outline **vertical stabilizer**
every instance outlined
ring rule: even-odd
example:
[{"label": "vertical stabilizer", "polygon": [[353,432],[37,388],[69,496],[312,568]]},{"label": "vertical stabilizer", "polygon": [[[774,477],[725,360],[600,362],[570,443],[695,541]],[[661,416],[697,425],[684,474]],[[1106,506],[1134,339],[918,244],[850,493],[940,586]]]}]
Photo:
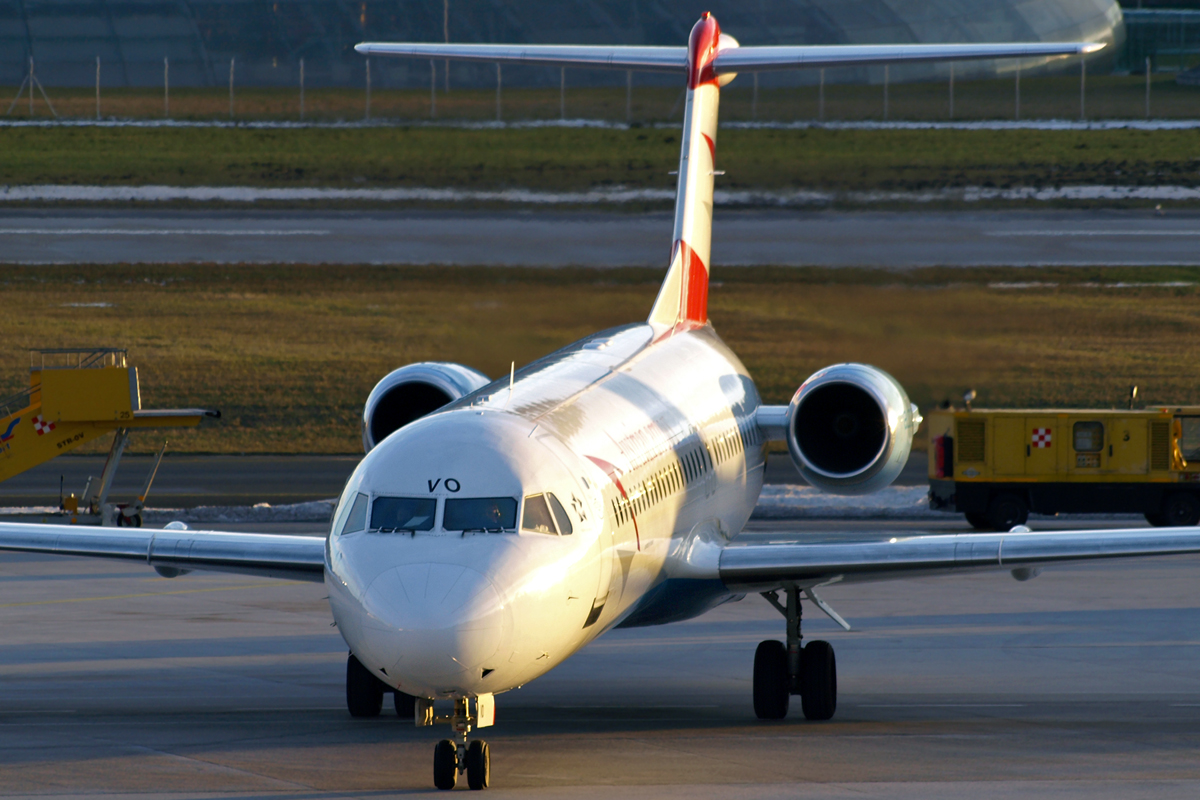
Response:
[{"label": "vertical stabilizer", "polygon": [[691,30],[688,49],[688,81],[679,167],[672,252],[669,270],[649,317],[649,322],[671,327],[681,324],[702,324],[707,322],[707,304],[709,277],[715,157],[720,87],[733,78],[733,74],[717,75],[713,65],[719,50],[737,47],[737,41],[721,32],[716,19],[706,12]]}]

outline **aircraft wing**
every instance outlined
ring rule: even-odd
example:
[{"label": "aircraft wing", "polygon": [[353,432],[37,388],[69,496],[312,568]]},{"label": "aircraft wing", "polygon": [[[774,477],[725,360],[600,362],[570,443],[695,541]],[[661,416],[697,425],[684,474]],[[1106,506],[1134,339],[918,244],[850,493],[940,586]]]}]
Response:
[{"label": "aircraft wing", "polygon": [[946,535],[926,535],[878,541],[846,543],[729,545],[720,553],[719,578],[733,591],[769,591],[790,584],[810,587],[829,582],[860,582],[925,575],[948,574],[967,570],[1035,568],[1047,564],[1106,559],[1200,553],[1200,527],[1183,528],[1151,528]]},{"label": "aircraft wing", "polygon": [[[724,47],[717,54],[714,67],[718,74],[907,62],[1013,58],[1042,58],[1088,54],[1106,47],[1103,43],[1064,42],[1058,43],[932,44],[817,45]],[[425,43],[367,43],[356,44],[355,50],[365,56],[382,56],[572,67],[685,73],[687,69],[687,47],[652,46],[524,45]]]},{"label": "aircraft wing", "polygon": [[266,577],[323,582],[325,537],[182,530],[159,530],[136,528],[86,528],[77,526],[28,523],[0,523],[0,551],[10,551],[105,558],[144,563],[157,569],[163,576],[172,577],[188,570],[200,570],[246,574]]}]

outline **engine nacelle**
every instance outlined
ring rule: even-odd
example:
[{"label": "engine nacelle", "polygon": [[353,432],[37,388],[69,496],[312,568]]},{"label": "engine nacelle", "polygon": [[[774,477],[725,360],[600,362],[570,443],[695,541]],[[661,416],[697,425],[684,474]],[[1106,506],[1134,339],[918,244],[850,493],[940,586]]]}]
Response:
[{"label": "engine nacelle", "polygon": [[922,419],[915,404],[911,403],[903,387],[889,374],[869,365],[846,363],[831,366],[814,373],[799,388],[786,410],[786,440],[792,460],[805,479],[814,486],[835,494],[865,494],[887,487],[898,477],[909,456],[913,438]]},{"label": "engine nacelle", "polygon": [[364,407],[362,424],[364,452],[369,452],[379,442],[396,430],[487,384],[489,380],[484,374],[463,365],[443,362],[419,362],[394,370],[377,383],[370,393]]}]

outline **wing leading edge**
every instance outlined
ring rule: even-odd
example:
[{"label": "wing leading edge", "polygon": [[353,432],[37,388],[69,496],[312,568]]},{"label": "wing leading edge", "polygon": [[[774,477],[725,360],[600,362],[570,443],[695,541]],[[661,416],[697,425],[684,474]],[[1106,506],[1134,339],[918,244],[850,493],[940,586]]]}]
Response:
[{"label": "wing leading edge", "polygon": [[[816,45],[744,47],[739,46],[721,47],[713,65],[717,74],[907,62],[1012,58],[1046,58],[1090,54],[1105,47],[1104,43],[1064,42],[1058,43]],[[526,45],[411,43],[385,43],[367,42],[356,45],[355,50],[365,56],[380,56],[587,68],[686,73],[688,68],[687,47],[654,46]]]},{"label": "wing leading edge", "polygon": [[74,526],[10,523],[0,523],[0,551],[8,551],[92,557],[141,562],[153,567],[165,576],[171,577],[189,569],[246,574],[265,577],[323,582],[325,537],[181,530],[159,530],[120,528],[88,529]]},{"label": "wing leading edge", "polygon": [[930,535],[876,542],[728,546],[722,551],[719,563],[719,578],[733,591],[769,591],[787,585],[813,586],[833,581],[860,582],[926,575],[946,574],[973,569],[1017,569],[1047,564],[1107,559],[1200,553],[1200,528],[1157,528],[951,535]]}]

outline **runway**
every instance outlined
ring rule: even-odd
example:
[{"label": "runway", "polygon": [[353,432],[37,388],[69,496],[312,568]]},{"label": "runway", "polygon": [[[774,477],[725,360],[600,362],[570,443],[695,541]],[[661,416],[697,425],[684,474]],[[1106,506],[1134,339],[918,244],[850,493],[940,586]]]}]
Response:
[{"label": "runway", "polygon": [[[1195,591],[1200,559],[1189,557],[1049,570],[1032,582],[1016,583],[1005,572],[824,589],[823,596],[856,627],[848,634],[806,607],[805,636],[830,640],[838,650],[838,715],[830,723],[806,723],[796,707],[782,723],[757,722],[750,706],[750,666],[757,641],[783,635],[782,618],[757,596],[724,606],[697,620],[659,628],[612,631],[542,679],[498,698],[497,726],[482,733],[493,747],[493,797],[502,798],[984,798],[1191,798],[1200,790],[1200,618]],[[135,564],[4,554],[0,559],[0,597],[5,635],[0,653],[0,794],[37,796],[312,798],[430,794],[432,746],[444,730],[413,728],[389,711],[377,720],[352,720],[343,708],[345,648],[331,622],[322,586],[199,574],[168,581]],[[816,537],[855,536],[844,523],[813,523]],[[893,536],[905,526],[887,522],[874,534]],[[776,536],[767,525],[749,536]]]},{"label": "runway", "polygon": [[[140,263],[271,263],[519,266],[664,267],[669,256],[672,218],[668,213],[611,213],[552,211],[310,211],[4,210],[0,213],[0,264]],[[719,267],[760,265],[900,268],[924,266],[1125,265],[1200,265],[1200,212],[1181,210],[1158,216],[1151,210],[921,211],[892,212],[794,211],[718,211],[714,219],[713,263]]]}]

